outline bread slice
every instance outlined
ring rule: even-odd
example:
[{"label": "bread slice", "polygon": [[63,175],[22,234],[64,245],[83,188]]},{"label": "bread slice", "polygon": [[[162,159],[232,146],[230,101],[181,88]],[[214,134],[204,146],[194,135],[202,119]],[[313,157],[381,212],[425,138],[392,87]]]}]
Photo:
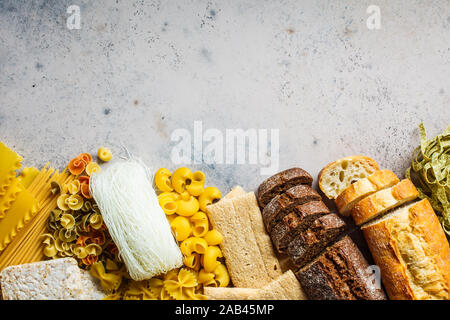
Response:
[{"label": "bread slice", "polygon": [[204,287],[204,294],[211,300],[247,300],[252,295],[256,295],[261,289],[250,288],[246,288],[224,287]]},{"label": "bread slice", "polygon": [[342,239],[326,249],[323,253],[310,263],[295,273],[309,299],[316,300],[384,300],[386,298],[382,290],[375,284],[371,280],[371,275],[368,263],[364,258],[359,250],[350,237],[346,236]]},{"label": "bread slice", "polygon": [[265,286],[253,294],[248,297],[249,300],[305,300],[306,296],[303,291],[299,283],[294,274],[290,269],[282,275]]},{"label": "bread slice", "polygon": [[407,202],[411,201],[417,198],[419,194],[418,191],[412,182],[408,179],[404,179],[397,184],[390,188],[379,191],[359,201],[352,209],[352,215],[354,220],[357,225],[360,225],[383,214],[389,210],[396,208]]},{"label": "bread slice", "polygon": [[232,198],[235,207],[238,213],[247,214],[250,221],[250,225],[256,240],[265,268],[265,270],[271,279],[276,279],[282,274],[280,265],[273,248],[271,240],[265,229],[260,209],[259,209],[255,195],[252,191],[243,195]]},{"label": "bread slice", "polygon": [[295,207],[293,211],[282,218],[283,219],[275,224],[270,234],[273,243],[278,252],[282,254],[286,250],[288,245],[297,234],[306,230],[317,219],[325,215],[330,213],[330,211],[322,201],[312,201]]},{"label": "bread slice", "polygon": [[[210,205],[206,207],[206,212],[213,227],[222,234],[223,240],[220,245],[232,282],[236,287],[251,288],[261,288],[272,280],[267,271],[258,244],[256,237],[253,231],[251,221],[246,206],[236,205],[236,199],[247,196],[246,195],[234,198],[223,199],[214,204]],[[255,199],[254,205],[259,212]]]},{"label": "bread slice", "polygon": [[229,199],[244,195],[246,194],[246,192],[241,186],[237,185],[238,186],[233,187],[229,193],[225,195],[222,199]]},{"label": "bread slice", "polygon": [[330,214],[321,217],[314,221],[308,229],[298,234],[296,238],[289,244],[287,252],[294,265],[301,267],[309,262],[323,250],[326,246],[334,241],[344,232],[346,225],[344,221],[336,214]]},{"label": "bread slice", "polygon": [[391,187],[396,184],[400,181],[396,175],[392,171],[388,170],[379,170],[374,173],[366,178],[361,179],[355,182],[349,186],[343,191],[339,194],[335,201],[338,209],[341,214],[345,216],[349,216],[354,205],[361,200],[377,191],[385,189]]},{"label": "bread slice", "polygon": [[363,226],[362,230],[375,262],[380,268],[382,280],[390,299],[401,300],[450,299],[450,248],[443,230],[435,213],[428,200],[426,199],[401,207],[378,219]]},{"label": "bread slice", "polygon": [[379,169],[379,167],[375,160],[365,156],[357,155],[340,159],[333,162],[324,167],[319,174],[319,186],[323,193],[330,199],[336,199],[338,195],[350,185],[358,180],[365,178],[372,174]]},{"label": "bread slice", "polygon": [[298,185],[289,189],[285,192],[273,198],[264,208],[262,213],[264,222],[266,227],[266,231],[270,232],[274,224],[281,219],[290,212],[297,206],[311,201],[320,201],[321,199],[320,195],[308,185]]},{"label": "bread slice", "polygon": [[88,299],[83,290],[83,282],[79,268],[75,259],[71,258],[62,258],[47,261],[7,267],[0,274],[3,299],[6,300],[69,300]]},{"label": "bread slice", "polygon": [[257,195],[258,202],[261,208],[263,208],[276,196],[297,185],[301,184],[312,185],[313,179],[309,173],[304,170],[300,168],[291,168],[278,173],[268,178],[259,185],[256,195]]}]

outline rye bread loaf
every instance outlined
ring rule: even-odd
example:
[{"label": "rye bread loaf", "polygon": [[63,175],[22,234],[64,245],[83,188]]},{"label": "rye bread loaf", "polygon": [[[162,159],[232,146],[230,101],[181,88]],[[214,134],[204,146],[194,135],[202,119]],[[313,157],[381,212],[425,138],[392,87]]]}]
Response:
[{"label": "rye bread loaf", "polygon": [[276,196],[297,185],[303,184],[311,186],[313,179],[309,173],[304,170],[300,168],[292,168],[280,172],[268,178],[259,185],[258,189],[256,194],[259,206],[263,208]]},{"label": "rye bread loaf", "polygon": [[319,256],[306,266],[296,272],[296,275],[300,282],[303,289],[310,299],[317,300],[382,300],[387,299],[379,285],[374,281],[368,264],[350,237],[346,236],[328,248]]},{"label": "rye bread loaf", "polygon": [[288,254],[294,265],[301,267],[305,265],[321,252],[326,246],[336,240],[338,236],[344,232],[346,225],[344,221],[338,215],[333,213],[321,217],[315,220],[309,228],[303,232],[298,233],[297,237],[290,242],[287,250]]},{"label": "rye bread loaf", "polygon": [[326,205],[321,201],[313,201],[297,206],[292,212],[288,214],[273,226],[271,233],[271,239],[277,251],[281,253],[285,251],[288,245],[297,234],[305,230],[318,218],[330,213],[330,212]]},{"label": "rye bread loaf", "polygon": [[264,208],[262,213],[264,222],[266,228],[269,233],[276,222],[279,221],[290,212],[297,206],[307,203],[311,201],[320,201],[321,199],[320,195],[308,185],[298,185],[289,189],[285,192],[281,194],[274,197]]}]

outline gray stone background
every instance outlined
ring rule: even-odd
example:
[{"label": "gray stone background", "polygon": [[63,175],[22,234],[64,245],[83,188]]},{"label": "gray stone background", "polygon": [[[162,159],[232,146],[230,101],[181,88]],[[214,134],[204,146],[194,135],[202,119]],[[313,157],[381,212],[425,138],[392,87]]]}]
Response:
[{"label": "gray stone background", "polygon": [[[280,129],[280,169],[299,165],[315,176],[324,165],[340,157],[355,154],[372,156],[385,168],[390,168],[401,175],[409,164],[413,150],[419,143],[417,125],[423,120],[430,136],[441,133],[450,122],[450,64],[449,1],[358,1],[255,1],[98,1],[22,1],[0,0],[0,139],[20,153],[25,159],[25,165],[41,166],[48,161],[61,168],[74,156],[83,151],[95,152],[99,146],[109,146],[117,156],[125,154],[122,145],[153,168],[164,166],[174,170],[170,157],[171,146],[170,135],[177,128],[193,129],[194,120],[202,120],[204,128]],[[208,184],[219,186],[223,190],[237,184],[253,190],[264,178],[257,165],[217,165],[191,165],[206,171]],[[377,4],[381,10],[381,30],[369,30],[366,26],[367,6]],[[79,5],[81,9],[81,30],[69,30],[66,26],[68,5]]]}]

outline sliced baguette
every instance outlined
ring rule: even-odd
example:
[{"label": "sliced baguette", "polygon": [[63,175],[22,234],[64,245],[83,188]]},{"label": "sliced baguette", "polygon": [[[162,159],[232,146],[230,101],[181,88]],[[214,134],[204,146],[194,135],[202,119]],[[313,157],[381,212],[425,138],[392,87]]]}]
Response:
[{"label": "sliced baguette", "polygon": [[398,177],[392,171],[388,170],[380,170],[365,178],[357,181],[349,186],[343,191],[339,194],[335,201],[338,209],[341,214],[345,216],[349,216],[354,205],[364,198],[376,192],[393,186],[400,181]]},{"label": "sliced baguette", "polygon": [[412,182],[408,179],[404,179],[397,184],[390,188],[379,191],[359,201],[352,209],[352,215],[354,220],[357,225],[360,225],[383,214],[389,210],[393,209],[417,198],[419,194],[418,191]]},{"label": "sliced baguette", "polygon": [[428,200],[425,199],[397,209],[390,213],[363,226],[362,230],[375,262],[379,266],[382,280],[390,299],[399,300],[450,299],[450,249],[445,235],[437,217]]},{"label": "sliced baguette", "polygon": [[357,155],[355,156],[346,157],[332,162],[322,169],[319,175],[319,186],[323,193],[330,199],[334,199],[345,189],[351,184],[356,181],[367,177],[379,169],[379,167],[375,160],[365,156]]}]

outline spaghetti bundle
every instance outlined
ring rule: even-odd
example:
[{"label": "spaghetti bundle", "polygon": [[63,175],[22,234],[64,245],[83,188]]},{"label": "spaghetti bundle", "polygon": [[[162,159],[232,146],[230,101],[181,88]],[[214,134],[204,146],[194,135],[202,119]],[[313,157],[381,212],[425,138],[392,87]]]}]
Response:
[{"label": "spaghetti bundle", "polygon": [[162,274],[172,269],[182,266],[182,254],[171,232],[170,226],[163,211],[159,205],[147,168],[139,162],[134,160],[128,160],[111,164],[99,173],[93,174],[90,180],[91,193],[98,205],[104,220],[113,240],[119,249],[119,256],[125,264],[131,278],[138,281],[151,278],[156,275]]}]

